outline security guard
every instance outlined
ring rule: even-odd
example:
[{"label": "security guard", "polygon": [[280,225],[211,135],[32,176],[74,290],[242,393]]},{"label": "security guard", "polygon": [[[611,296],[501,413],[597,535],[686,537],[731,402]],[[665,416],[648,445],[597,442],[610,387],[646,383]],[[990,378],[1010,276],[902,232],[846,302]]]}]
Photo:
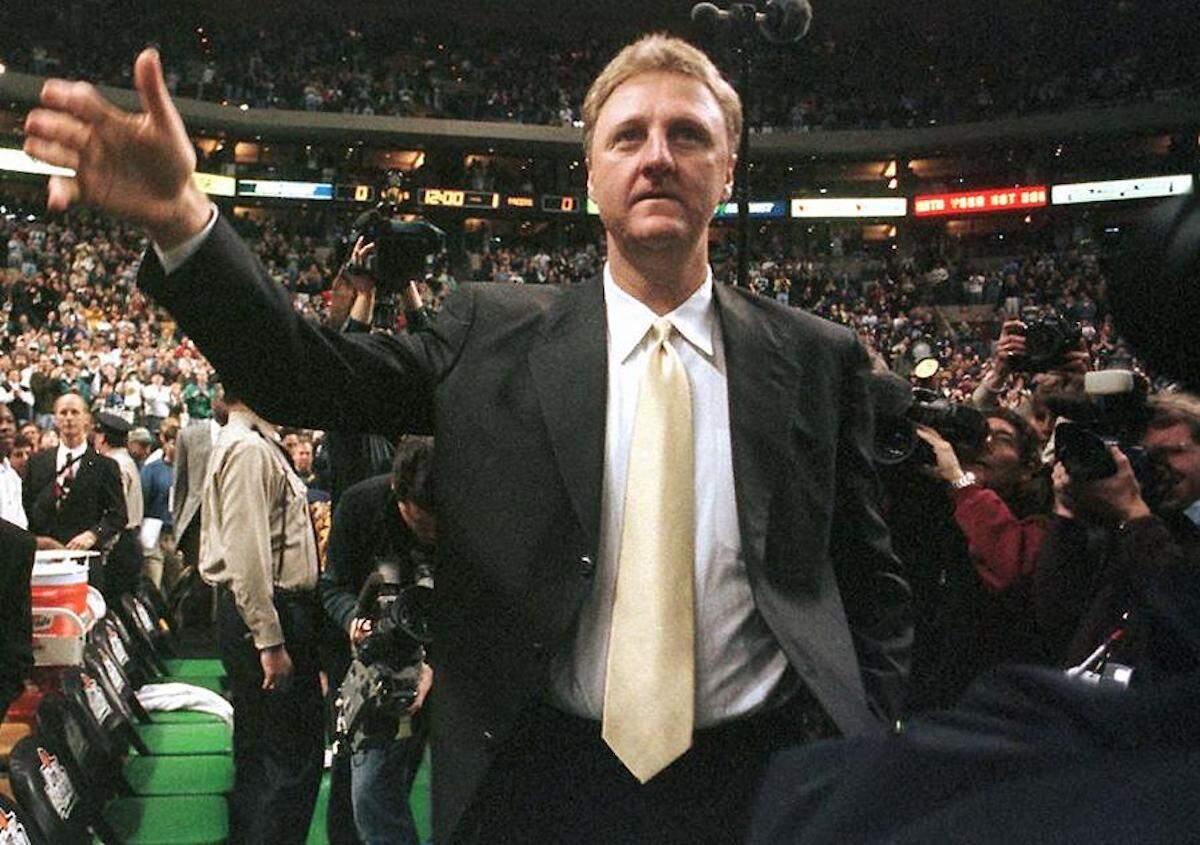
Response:
[{"label": "security guard", "polygon": [[139,534],[144,510],[139,468],[127,449],[127,439],[132,427],[128,421],[116,414],[106,412],[96,415],[97,428],[93,436],[93,444],[97,453],[115,461],[119,469],[127,520],[108,556],[105,572],[104,593],[110,605],[118,602],[121,595],[136,592],[138,580],[142,567],[143,557]]},{"label": "security guard", "polygon": [[274,428],[227,391],[229,422],[220,433],[210,458],[203,496],[200,548],[200,573],[218,592],[217,629],[218,648],[230,682],[234,712],[234,755],[236,770],[231,822],[234,841],[246,845],[304,843],[309,827],[323,763],[323,715],[316,648],[319,609],[315,589],[318,575],[317,550],[307,505],[306,488],[294,472]]}]

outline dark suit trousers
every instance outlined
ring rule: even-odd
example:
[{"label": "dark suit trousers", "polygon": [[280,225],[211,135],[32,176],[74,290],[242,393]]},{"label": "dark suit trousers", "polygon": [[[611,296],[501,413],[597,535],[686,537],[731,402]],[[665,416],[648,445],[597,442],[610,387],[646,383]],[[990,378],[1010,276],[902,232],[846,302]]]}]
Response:
[{"label": "dark suit trousers", "polygon": [[288,690],[265,693],[261,688],[263,677],[259,657],[229,589],[218,589],[217,635],[219,652],[229,677],[234,713],[234,739],[235,785],[231,803],[232,842],[244,845],[302,845],[307,838],[323,765],[324,740],[323,705],[319,686],[316,625],[318,608],[314,594],[304,598],[276,597],[276,606],[295,673]]},{"label": "dark suit trousers", "polygon": [[140,542],[139,532],[135,529],[127,529],[120,534],[115,544],[108,554],[104,569],[102,592],[109,606],[119,606],[121,596],[127,594],[136,594],[143,561],[143,554]]},{"label": "dark suit trousers", "polygon": [[464,819],[461,841],[476,843],[637,843],[692,845],[742,842],[748,827],[751,807],[769,755],[776,749],[803,742],[832,730],[823,714],[814,714],[808,696],[797,696],[787,704],[745,719],[696,732],[692,749],[649,782],[640,785],[601,739],[599,723],[571,716],[544,704],[535,706],[500,750],[470,812]]}]

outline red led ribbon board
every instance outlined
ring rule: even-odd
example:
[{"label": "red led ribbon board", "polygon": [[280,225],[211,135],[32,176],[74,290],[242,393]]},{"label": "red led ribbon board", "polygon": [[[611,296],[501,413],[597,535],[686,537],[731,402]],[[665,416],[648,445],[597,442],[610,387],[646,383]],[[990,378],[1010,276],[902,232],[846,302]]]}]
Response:
[{"label": "red led ribbon board", "polygon": [[1040,185],[945,194],[917,195],[913,202],[914,216],[919,217],[1012,211],[1047,206],[1047,187]]}]

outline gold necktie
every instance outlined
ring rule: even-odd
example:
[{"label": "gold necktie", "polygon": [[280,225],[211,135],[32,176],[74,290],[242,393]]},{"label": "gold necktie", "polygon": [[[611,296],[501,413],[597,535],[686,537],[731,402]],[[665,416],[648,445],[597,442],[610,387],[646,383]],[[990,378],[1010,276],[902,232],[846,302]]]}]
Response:
[{"label": "gold necktie", "polygon": [[640,783],[648,781],[691,747],[694,718],[694,458],[690,387],[681,359],[668,340],[674,327],[663,318],[653,325],[653,346],[639,389],[629,460],[624,516],[607,664],[602,737]]}]

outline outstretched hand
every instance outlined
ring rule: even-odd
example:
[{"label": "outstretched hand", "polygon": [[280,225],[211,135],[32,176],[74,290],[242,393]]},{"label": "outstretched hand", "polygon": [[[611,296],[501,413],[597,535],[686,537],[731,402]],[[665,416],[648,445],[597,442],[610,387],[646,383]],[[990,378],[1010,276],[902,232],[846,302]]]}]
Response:
[{"label": "outstretched hand", "polygon": [[129,114],[110,103],[89,83],[50,79],[44,85],[41,97],[42,107],[30,111],[25,122],[25,153],[53,165],[75,170],[75,178],[55,175],[50,178],[48,209],[59,212],[80,201],[144,226],[160,248],[171,248],[202,230],[210,217],[209,201],[191,180],[196,161],[193,146],[167,90],[158,52],[149,47],[136,58],[133,75],[143,111]]}]

